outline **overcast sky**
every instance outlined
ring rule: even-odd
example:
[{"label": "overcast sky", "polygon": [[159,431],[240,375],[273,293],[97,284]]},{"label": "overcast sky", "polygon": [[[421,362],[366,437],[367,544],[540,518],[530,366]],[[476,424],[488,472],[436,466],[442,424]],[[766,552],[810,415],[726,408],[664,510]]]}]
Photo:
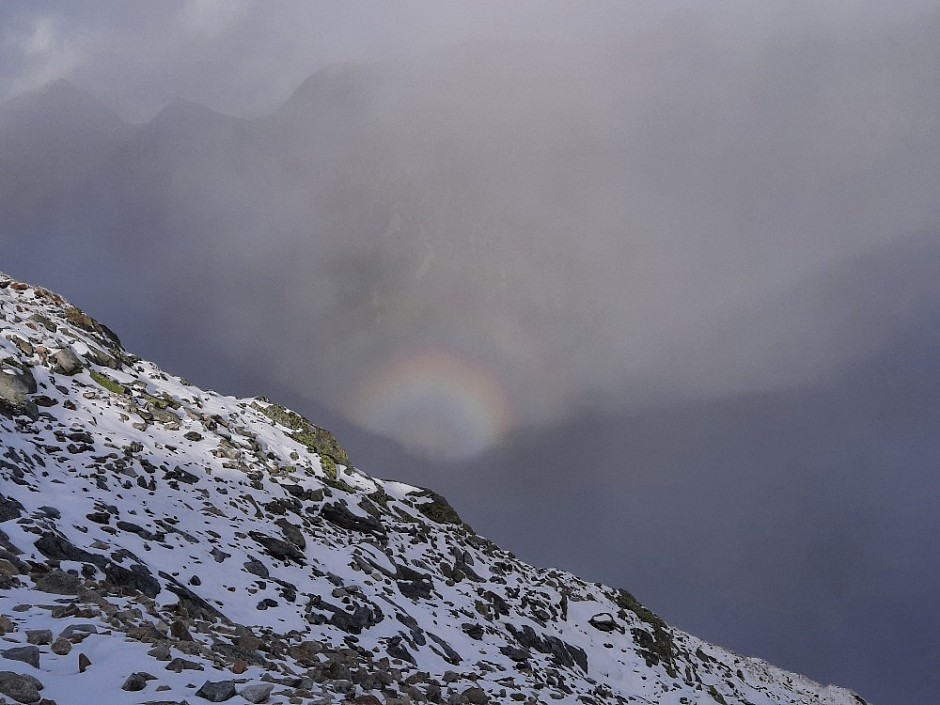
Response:
[{"label": "overcast sky", "polygon": [[[940,495],[936,472],[937,287],[940,79],[940,9],[934,1],[471,2],[75,1],[0,3],[0,102],[63,78],[98,97],[127,121],[142,125],[178,97],[254,123],[211,122],[217,134],[194,139],[210,155],[160,157],[173,178],[165,190],[136,153],[120,152],[95,189],[69,183],[58,209],[29,211],[0,252],[0,267],[66,294],[116,330],[133,350],[224,393],[281,395],[304,411],[323,408],[349,431],[364,470],[444,489],[477,527],[535,562],[557,564],[625,587],[713,639],[859,689],[880,705],[898,705],[927,690],[927,664],[936,650],[936,513],[926,499]],[[305,117],[318,100],[349,108],[329,87],[367,92],[376,134]],[[329,71],[295,97],[301,120],[264,121],[323,67],[347,61],[381,69]],[[71,238],[75,215],[102,230],[85,243]],[[486,64],[487,47],[453,48],[477,40],[502,40]],[[393,438],[425,458],[416,458],[364,431]],[[177,111],[164,124],[199,125]]]},{"label": "overcast sky", "polygon": [[104,98],[127,119],[146,120],[176,96],[186,98],[232,115],[255,117],[271,111],[315,70],[332,62],[385,60],[424,53],[433,48],[475,38],[579,41],[620,40],[666,23],[687,21],[700,30],[705,24],[734,43],[759,42],[777,33],[797,32],[844,38],[884,28],[887,23],[911,21],[937,5],[929,0],[839,2],[835,0],[768,0],[760,3],[695,0],[658,0],[561,3],[534,0],[457,2],[406,1],[393,3],[224,0],[157,0],[129,3],[116,0],[89,3],[12,0],[0,6],[0,98],[6,98],[64,77]]}]

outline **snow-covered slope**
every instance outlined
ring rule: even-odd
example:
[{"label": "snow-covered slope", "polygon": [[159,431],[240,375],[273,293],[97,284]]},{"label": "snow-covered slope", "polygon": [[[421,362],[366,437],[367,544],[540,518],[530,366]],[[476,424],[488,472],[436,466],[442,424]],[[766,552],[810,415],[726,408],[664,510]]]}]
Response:
[{"label": "snow-covered slope", "polygon": [[858,696],[723,650],[669,627],[625,591],[585,582],[563,571],[532,568],[473,532],[443,498],[427,490],[372,477],[354,467],[332,434],[264,398],[236,399],[205,391],[126,352],[114,333],[52,292],[0,277],[0,702],[110,703],[255,702],[288,703],[626,703],[816,703],[858,705]]}]

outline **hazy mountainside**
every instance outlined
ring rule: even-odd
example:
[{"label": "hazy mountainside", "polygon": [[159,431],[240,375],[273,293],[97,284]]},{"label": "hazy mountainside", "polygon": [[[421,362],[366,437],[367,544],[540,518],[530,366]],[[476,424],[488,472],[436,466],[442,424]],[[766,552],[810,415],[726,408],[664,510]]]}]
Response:
[{"label": "hazy mountainside", "polygon": [[0,106],[0,218],[5,226],[21,217],[25,223],[32,223],[46,205],[50,196],[82,179],[98,166],[127,132],[127,126],[104,104],[62,79],[35,93],[22,95]]},{"label": "hazy mountainside", "polygon": [[730,703],[861,703],[855,694],[775,669],[759,660],[740,657],[671,628],[625,593],[557,571],[531,568],[473,532],[441,497],[428,490],[372,477],[353,467],[332,434],[264,398],[236,399],[204,391],[126,352],[115,334],[55,294],[5,277],[0,280],[2,332],[0,554],[1,693],[18,702],[76,702],[92,690],[97,703],[116,703],[244,700],[381,703],[431,702]]}]

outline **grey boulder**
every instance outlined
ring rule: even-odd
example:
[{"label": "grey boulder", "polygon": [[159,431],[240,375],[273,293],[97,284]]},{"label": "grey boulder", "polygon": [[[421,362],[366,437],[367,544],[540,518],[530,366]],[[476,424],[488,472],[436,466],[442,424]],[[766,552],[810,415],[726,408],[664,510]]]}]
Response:
[{"label": "grey boulder", "polygon": [[38,669],[40,665],[40,651],[37,646],[31,645],[7,649],[0,652],[4,658],[23,662]]},{"label": "grey boulder", "polygon": [[230,680],[215,682],[207,681],[196,691],[195,695],[214,703],[226,701],[236,695],[236,691],[234,681]]},{"label": "grey boulder", "polygon": [[23,675],[8,671],[0,671],[0,692],[4,695],[8,696],[17,702],[26,704],[38,702],[40,698],[39,691],[43,688],[43,684],[33,676]]},{"label": "grey boulder", "polygon": [[268,683],[264,684],[257,684],[247,686],[240,691],[239,695],[248,702],[256,704],[266,702],[274,687],[273,684]]}]

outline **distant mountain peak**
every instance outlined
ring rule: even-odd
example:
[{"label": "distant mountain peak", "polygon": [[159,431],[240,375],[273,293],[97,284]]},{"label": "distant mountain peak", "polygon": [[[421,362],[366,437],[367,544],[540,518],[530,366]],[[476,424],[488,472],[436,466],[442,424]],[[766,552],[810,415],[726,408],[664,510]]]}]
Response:
[{"label": "distant mountain peak", "polygon": [[237,119],[218,112],[210,108],[181,97],[175,97],[146,124],[150,127],[160,127],[171,124],[198,123],[206,123],[224,121],[236,121]]},{"label": "distant mountain peak", "polygon": [[367,67],[356,63],[344,62],[329,65],[319,70],[307,78],[278,110],[274,115],[281,116],[296,114],[315,114],[325,111],[355,114],[367,104],[368,96],[372,86],[373,72]]},{"label": "distant mountain peak", "polygon": [[456,705],[516,702],[597,705],[617,703],[861,704],[861,699],[841,688],[824,687],[751,658],[743,658],[671,628],[624,591],[586,582],[562,571],[532,568],[473,532],[443,498],[428,490],[374,478],[355,468],[332,434],[265,398],[236,399],[198,388],[125,351],[113,332],[53,292],[0,276],[0,439],[0,629],[5,634],[0,692],[23,702],[72,702],[93,672],[96,697],[114,703],[153,701],[223,702],[237,695],[250,702],[448,703]]},{"label": "distant mountain peak", "polygon": [[70,94],[74,95],[86,93],[64,78],[59,78],[41,87],[40,92]]}]

